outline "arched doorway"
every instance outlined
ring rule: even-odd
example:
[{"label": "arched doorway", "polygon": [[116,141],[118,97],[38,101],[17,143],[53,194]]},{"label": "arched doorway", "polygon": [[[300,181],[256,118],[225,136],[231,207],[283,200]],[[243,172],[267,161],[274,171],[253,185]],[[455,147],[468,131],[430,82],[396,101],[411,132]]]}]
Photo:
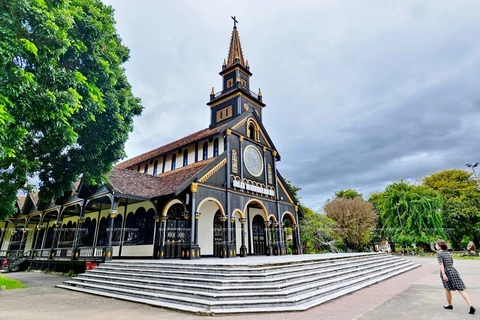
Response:
[{"label": "arched doorway", "polygon": [[181,253],[182,243],[186,242],[187,236],[189,236],[189,228],[187,231],[187,221],[185,218],[184,206],[180,203],[176,203],[170,207],[167,213],[166,232],[165,242],[166,252],[166,258],[181,258]]},{"label": "arched doorway", "polygon": [[221,249],[223,242],[223,233],[224,231],[223,224],[221,220],[221,213],[218,209],[214,216],[213,223],[213,256],[218,257],[222,256]]},{"label": "arched doorway", "polygon": [[253,219],[252,223],[253,253],[255,255],[265,255],[266,253],[266,237],[265,233],[264,220],[260,215],[256,215]]},{"label": "arched doorway", "polygon": [[[225,247],[226,243],[228,240],[228,233],[222,233],[229,231],[224,231],[222,226],[226,224],[221,222],[221,217],[227,218],[221,203],[217,199],[208,197],[199,202],[196,212],[200,213],[197,230],[198,236],[196,242],[201,249],[202,256],[216,256],[220,257],[220,246],[223,246],[224,250],[224,257],[227,257],[228,250]],[[226,242],[222,243],[222,239]],[[221,237],[224,236],[225,240]]]}]

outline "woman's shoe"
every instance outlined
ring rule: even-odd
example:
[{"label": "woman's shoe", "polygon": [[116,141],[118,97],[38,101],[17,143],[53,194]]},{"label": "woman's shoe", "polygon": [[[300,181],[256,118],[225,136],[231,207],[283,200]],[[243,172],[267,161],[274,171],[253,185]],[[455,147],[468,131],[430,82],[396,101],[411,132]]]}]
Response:
[{"label": "woman's shoe", "polygon": [[469,314],[474,314],[476,310],[475,309],[472,305],[470,308]]},{"label": "woman's shoe", "polygon": [[443,306],[444,309],[447,309],[452,310],[453,308],[453,306],[451,305],[446,305],[448,306]]}]

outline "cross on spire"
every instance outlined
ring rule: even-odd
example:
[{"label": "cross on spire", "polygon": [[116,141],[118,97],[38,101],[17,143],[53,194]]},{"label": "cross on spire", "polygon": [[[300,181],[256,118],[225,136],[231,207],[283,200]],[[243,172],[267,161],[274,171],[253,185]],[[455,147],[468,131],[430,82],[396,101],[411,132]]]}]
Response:
[{"label": "cross on spire", "polygon": [[236,23],[238,23],[238,21],[237,21],[235,16],[230,17],[233,19],[234,23],[234,28],[236,28]]}]

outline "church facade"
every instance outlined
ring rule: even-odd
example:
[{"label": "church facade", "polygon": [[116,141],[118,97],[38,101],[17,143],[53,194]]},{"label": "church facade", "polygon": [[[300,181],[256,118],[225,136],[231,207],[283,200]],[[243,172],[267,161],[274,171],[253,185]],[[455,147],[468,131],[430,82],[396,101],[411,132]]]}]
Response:
[{"label": "church facade", "polygon": [[56,260],[100,260],[125,257],[198,259],[202,256],[213,256],[223,258],[254,255],[271,255],[302,254],[298,227],[299,215],[297,204],[276,168],[280,157],[262,122],[262,111],[265,106],[260,89],[255,94],[250,88],[251,71],[248,62],[244,58],[236,24],[232,32],[228,56],[224,62],[220,74],[222,78],[222,91],[215,93],[213,87],[207,104],[210,109],[210,125],[204,129],[116,165],[112,171],[107,185],[97,187],[89,186],[80,181],[62,196],[45,204],[32,193],[18,199],[18,214],[0,224],[0,259],[8,259],[28,255],[30,259],[39,265]]}]

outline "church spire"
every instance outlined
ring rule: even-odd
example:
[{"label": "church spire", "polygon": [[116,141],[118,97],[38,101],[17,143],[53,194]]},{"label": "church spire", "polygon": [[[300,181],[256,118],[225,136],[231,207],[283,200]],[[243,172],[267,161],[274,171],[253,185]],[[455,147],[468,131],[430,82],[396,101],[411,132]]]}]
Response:
[{"label": "church spire", "polygon": [[232,18],[234,22],[234,26],[233,29],[230,43],[229,52],[226,65],[225,67],[229,67],[237,63],[238,63],[247,69],[243,55],[239,34],[236,25],[238,22],[235,16],[234,16],[230,18]]}]

